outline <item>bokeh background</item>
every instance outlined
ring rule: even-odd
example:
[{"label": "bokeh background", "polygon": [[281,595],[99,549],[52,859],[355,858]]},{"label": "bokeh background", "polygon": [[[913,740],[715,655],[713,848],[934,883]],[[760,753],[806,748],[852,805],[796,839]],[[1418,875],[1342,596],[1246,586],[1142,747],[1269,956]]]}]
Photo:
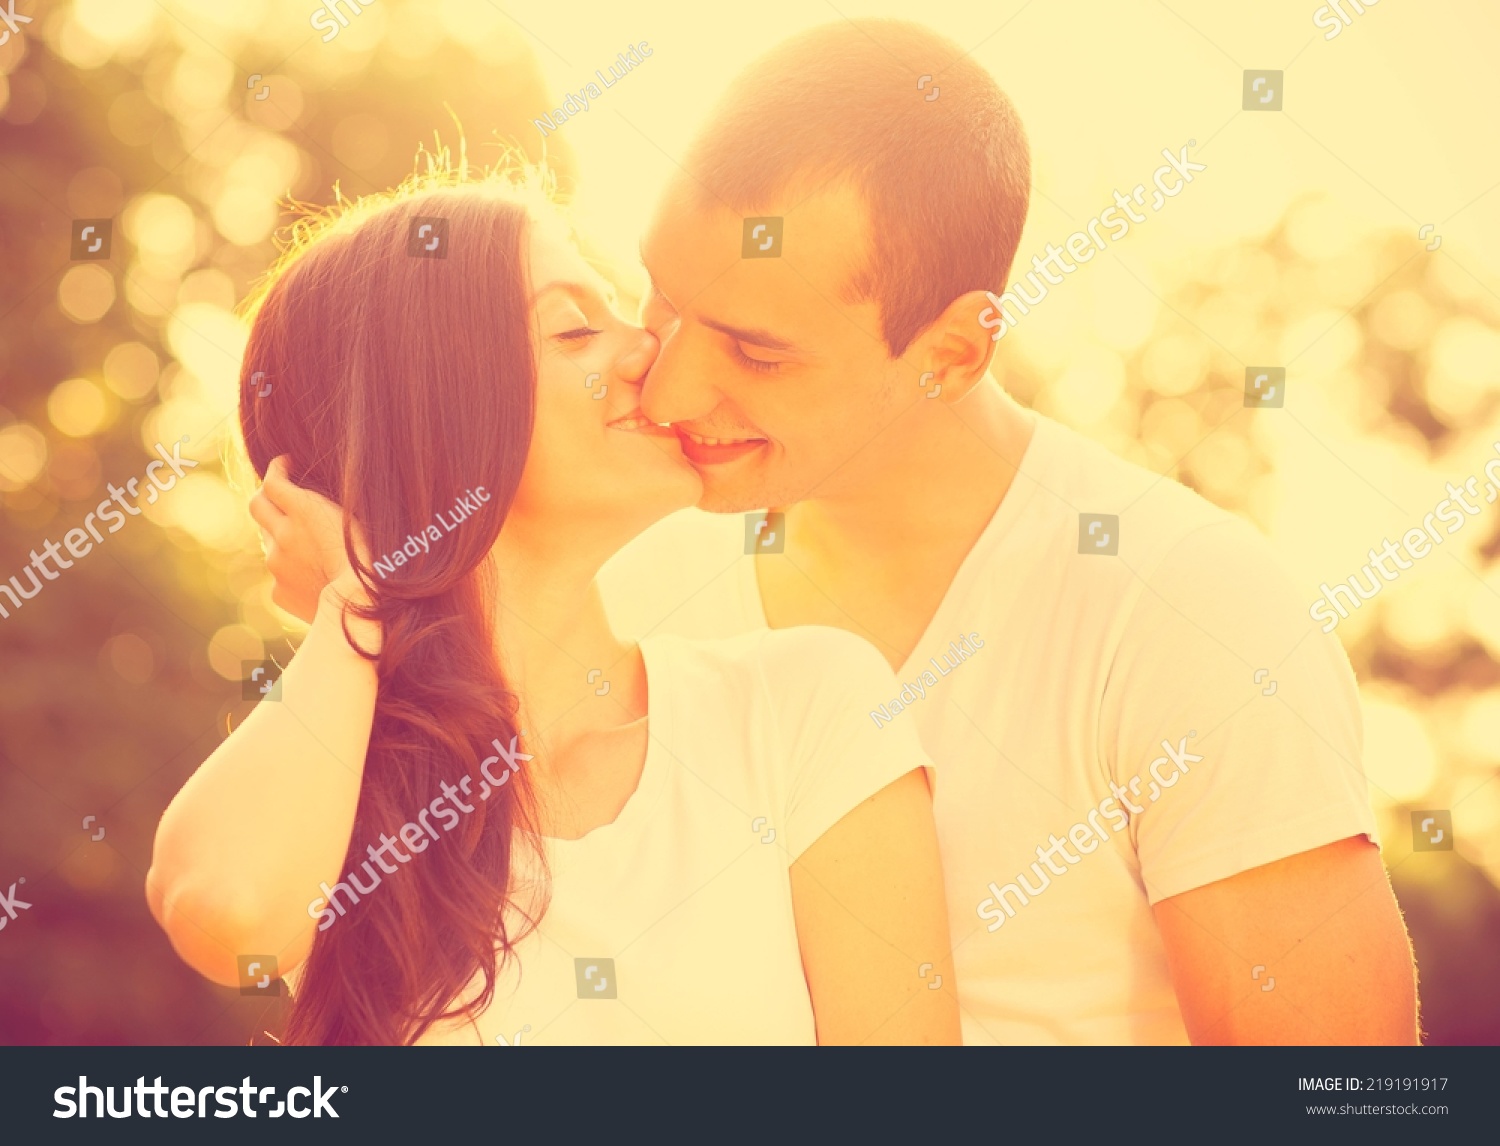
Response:
[{"label": "bokeh background", "polygon": [[[419,146],[465,143],[471,162],[490,163],[509,145],[552,164],[595,253],[629,303],[642,286],[633,249],[655,194],[720,88],[759,51],[810,24],[869,14],[920,18],[991,68],[1019,108],[1031,138],[1036,184],[1019,263],[1070,234],[1189,141],[1206,170],[1176,199],[1059,287],[1001,343],[996,373],[1015,396],[1257,523],[1314,600],[1321,581],[1339,582],[1500,452],[1500,151],[1494,147],[1500,12],[1487,0],[1372,6],[1327,41],[1312,0],[1227,6],[1211,0],[888,4],[493,3],[488,0],[341,0],[342,22],[312,0],[227,5],[214,0],[17,0],[30,22],[0,31],[0,576],[8,579],[48,537],[59,542],[116,485],[141,474],[155,445],[183,438],[197,469],[0,625],[0,884],[33,905],[0,931],[0,1043],[242,1043],[277,1023],[276,1002],[209,986],[179,963],[147,913],[142,888],[155,822],[173,793],[244,712],[245,663],[290,655],[298,629],[270,604],[233,438],[242,330],[234,309],[270,261],[291,200],[315,204],[393,185],[413,169]],[[1339,627],[1364,696],[1368,772],[1394,883],[1416,945],[1429,1043],[1500,1043],[1500,513],[1492,506]],[[653,55],[545,140],[532,122],[642,39]],[[1242,396],[1247,366],[1287,367],[1286,407],[1247,411]],[[1242,111],[1242,72],[1250,67],[1284,71],[1281,112]],[[72,261],[69,229],[76,218],[114,219],[110,259]],[[1411,811],[1451,810],[1455,849],[1413,852]]]}]

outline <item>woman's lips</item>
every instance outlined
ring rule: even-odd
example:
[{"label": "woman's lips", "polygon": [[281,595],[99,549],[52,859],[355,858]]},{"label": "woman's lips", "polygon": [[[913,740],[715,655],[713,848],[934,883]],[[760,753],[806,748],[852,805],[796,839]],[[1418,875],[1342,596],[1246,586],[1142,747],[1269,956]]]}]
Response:
[{"label": "woman's lips", "polygon": [[675,436],[670,428],[653,423],[638,410],[606,423],[606,428],[628,432],[663,437]]},{"label": "woman's lips", "polygon": [[696,465],[711,465],[728,463],[748,455],[766,444],[766,439],[757,437],[749,438],[722,438],[693,433],[675,425],[674,430],[686,457]]}]

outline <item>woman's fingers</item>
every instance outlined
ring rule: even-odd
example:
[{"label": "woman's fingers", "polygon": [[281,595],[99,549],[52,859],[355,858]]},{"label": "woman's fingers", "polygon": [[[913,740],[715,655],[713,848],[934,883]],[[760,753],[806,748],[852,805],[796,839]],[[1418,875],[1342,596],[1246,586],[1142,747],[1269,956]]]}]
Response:
[{"label": "woman's fingers", "polygon": [[261,487],[262,492],[284,513],[289,515],[330,510],[337,514],[338,507],[323,496],[298,484],[291,479],[287,456],[281,455],[272,460],[268,466]]},{"label": "woman's fingers", "polygon": [[303,518],[310,521],[342,520],[342,511],[336,503],[316,492],[291,481],[286,455],[274,458],[268,466],[261,488],[279,509],[289,516]]},{"label": "woman's fingers", "polygon": [[[268,464],[261,487],[252,503],[252,513],[269,538],[266,548],[269,569],[277,580],[320,587],[338,576],[349,564],[344,541],[344,512],[335,502],[290,480],[289,458],[282,454]],[[360,529],[355,525],[355,548],[362,556],[368,552]]]},{"label": "woman's fingers", "polygon": [[249,511],[252,518],[265,533],[274,539],[284,527],[286,522],[286,515],[261,488],[249,500]]},{"label": "woman's fingers", "polygon": [[296,484],[290,478],[286,454],[272,460],[268,466],[260,490],[282,513],[289,514],[294,512],[303,496],[313,496]]}]

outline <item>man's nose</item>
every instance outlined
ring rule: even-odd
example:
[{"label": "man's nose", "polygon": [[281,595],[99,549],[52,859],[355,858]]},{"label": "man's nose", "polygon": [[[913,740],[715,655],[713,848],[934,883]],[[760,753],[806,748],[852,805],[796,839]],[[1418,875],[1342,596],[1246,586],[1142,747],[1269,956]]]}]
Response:
[{"label": "man's nose", "polygon": [[644,383],[641,392],[641,410],[647,418],[659,424],[688,422],[708,414],[718,403],[719,397],[712,386],[703,381],[710,375],[699,355],[695,355],[679,328],[662,343],[661,350]]},{"label": "man's nose", "polygon": [[640,391],[640,412],[656,423],[695,422],[716,410],[725,399],[713,382],[722,363],[715,362],[714,349],[707,339],[694,335],[693,329],[674,319],[666,328],[657,359]]}]

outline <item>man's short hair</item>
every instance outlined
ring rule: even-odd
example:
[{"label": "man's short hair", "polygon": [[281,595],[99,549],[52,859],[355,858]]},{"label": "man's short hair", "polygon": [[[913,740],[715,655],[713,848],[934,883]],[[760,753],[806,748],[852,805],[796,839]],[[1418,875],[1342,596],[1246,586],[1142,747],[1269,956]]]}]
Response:
[{"label": "man's short hair", "polygon": [[732,210],[753,213],[842,178],[862,195],[867,207],[871,250],[847,287],[848,301],[873,299],[879,306],[883,339],[894,358],[958,296],[973,290],[1003,290],[1026,217],[1030,178],[1029,149],[1017,111],[987,71],[949,40],[919,25],[895,20],[858,20],[822,25],[776,46],[737,76],[694,143],[684,164],[706,203],[718,200]]}]

